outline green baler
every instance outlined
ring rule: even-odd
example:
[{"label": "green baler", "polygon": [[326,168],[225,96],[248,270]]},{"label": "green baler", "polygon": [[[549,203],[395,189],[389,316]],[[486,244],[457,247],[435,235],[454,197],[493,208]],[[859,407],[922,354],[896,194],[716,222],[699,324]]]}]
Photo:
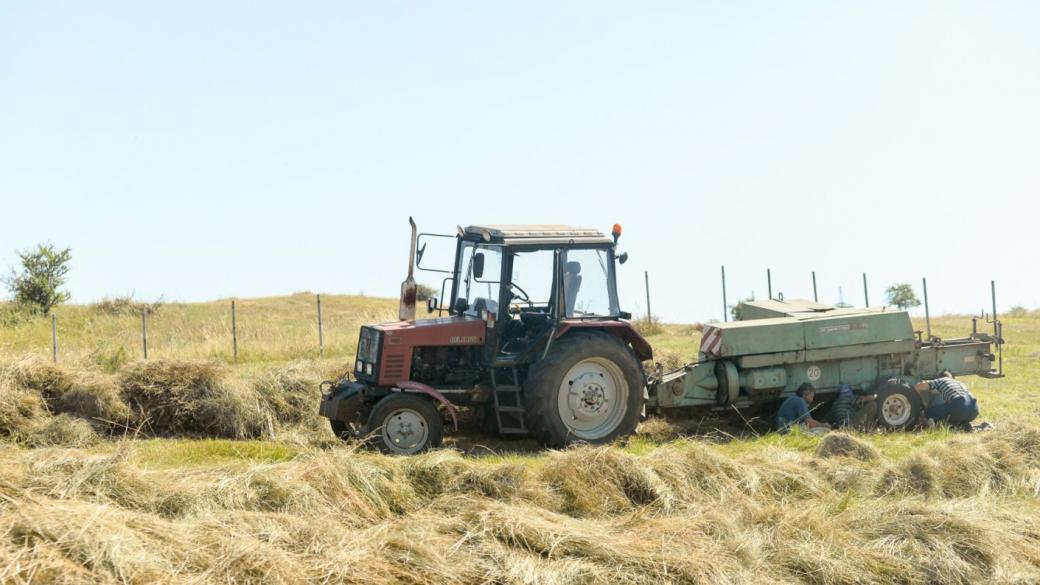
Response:
[{"label": "green baler", "polygon": [[649,383],[650,407],[660,409],[703,407],[715,409],[741,409],[759,405],[770,405],[790,395],[804,382],[811,382],[824,402],[837,393],[840,385],[849,384],[857,394],[875,395],[878,421],[891,428],[902,428],[915,422],[922,406],[922,398],[911,388],[917,382],[935,377],[946,368],[956,375],[1002,376],[993,350],[1003,345],[999,322],[994,322],[993,335],[979,333],[974,325],[971,336],[956,339],[922,338],[921,332],[914,332],[908,312],[889,308],[843,309],[799,299],[742,302],[739,312],[744,320],[706,325],[703,330],[698,361],[673,372],[658,376]]}]

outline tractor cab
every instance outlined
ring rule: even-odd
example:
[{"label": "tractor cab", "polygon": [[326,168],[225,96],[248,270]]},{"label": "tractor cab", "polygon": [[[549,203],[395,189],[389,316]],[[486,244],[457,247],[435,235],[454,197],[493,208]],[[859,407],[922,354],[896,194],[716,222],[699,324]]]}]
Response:
[{"label": "tractor cab", "polygon": [[450,303],[447,309],[452,316],[482,319],[486,324],[486,359],[499,366],[524,363],[566,322],[573,326],[588,322],[613,321],[630,316],[619,309],[615,270],[615,239],[595,230],[553,225],[529,225],[513,226],[489,225],[468,227],[459,231],[454,265],[450,282]]}]

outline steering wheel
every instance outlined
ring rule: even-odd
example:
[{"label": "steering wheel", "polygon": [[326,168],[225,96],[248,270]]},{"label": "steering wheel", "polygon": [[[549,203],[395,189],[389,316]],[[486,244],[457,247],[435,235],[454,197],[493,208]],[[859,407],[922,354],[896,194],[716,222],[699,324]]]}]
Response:
[{"label": "steering wheel", "polygon": [[511,293],[513,297],[521,300],[527,303],[529,306],[533,306],[533,302],[531,301],[528,294],[518,285],[510,281],[509,286],[510,288],[514,288],[521,294]]}]

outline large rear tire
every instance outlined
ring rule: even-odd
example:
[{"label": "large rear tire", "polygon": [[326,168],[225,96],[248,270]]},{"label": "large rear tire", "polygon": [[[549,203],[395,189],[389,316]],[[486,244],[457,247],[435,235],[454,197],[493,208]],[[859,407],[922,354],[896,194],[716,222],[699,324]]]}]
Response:
[{"label": "large rear tire", "polygon": [[524,387],[528,422],[533,434],[550,446],[561,447],[574,442],[601,444],[634,433],[642,410],[645,380],[638,360],[629,347],[616,337],[601,332],[575,333],[553,342],[545,359],[531,365]]},{"label": "large rear tire", "polygon": [[440,445],[442,440],[443,428],[443,420],[432,402],[425,397],[398,392],[387,395],[376,404],[370,415],[366,430],[371,442],[383,453],[395,455],[412,455]]}]

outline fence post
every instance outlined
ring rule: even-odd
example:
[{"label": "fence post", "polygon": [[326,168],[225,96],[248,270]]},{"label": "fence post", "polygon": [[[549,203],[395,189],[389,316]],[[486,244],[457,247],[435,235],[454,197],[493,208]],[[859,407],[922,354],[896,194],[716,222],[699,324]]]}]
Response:
[{"label": "fence post", "polygon": [[932,336],[931,332],[929,303],[928,298],[927,281],[926,277],[922,277],[922,287],[923,291],[924,303],[926,322],[926,327],[928,339],[930,340]]},{"label": "fence post", "polygon": [[815,271],[812,271],[812,282],[814,298],[814,302],[819,302],[818,300],[817,287],[816,276]]},{"label": "fence post", "polygon": [[863,286],[865,303],[865,307],[869,308],[870,304],[869,303],[868,289],[867,282],[867,276],[865,272],[862,274],[863,280]]},{"label": "fence post", "polygon": [[772,292],[771,275],[771,270],[767,268],[767,293],[770,300],[773,298]]},{"label": "fence post", "polygon": [[52,319],[52,354],[54,363],[57,363],[58,359],[58,349],[56,329],[56,315],[52,313],[51,315]]},{"label": "fence post", "polygon": [[647,306],[647,320],[648,324],[652,323],[652,315],[650,302],[649,283],[648,271],[644,271],[645,281],[645,287]]},{"label": "fence post", "polygon": [[317,312],[318,335],[319,339],[319,357],[323,357],[323,327],[322,322],[321,303],[320,294],[316,294]]},{"label": "fence post", "polygon": [[728,307],[726,289],[726,282],[725,269],[724,264],[721,268],[722,292],[723,304],[723,308],[724,322],[728,322]]},{"label": "fence post", "polygon": [[231,300],[231,305],[232,326],[233,348],[233,361],[237,363],[238,348],[237,339],[237,331],[236,308],[235,300]]},{"label": "fence post", "polygon": [[148,358],[147,326],[147,308],[143,308],[141,312],[142,335],[143,357],[146,361]]}]

